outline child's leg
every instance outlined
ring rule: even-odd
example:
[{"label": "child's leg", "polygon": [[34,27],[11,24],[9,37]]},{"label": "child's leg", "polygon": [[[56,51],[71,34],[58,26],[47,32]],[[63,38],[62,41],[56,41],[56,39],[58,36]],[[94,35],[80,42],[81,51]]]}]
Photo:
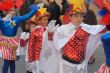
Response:
[{"label": "child's leg", "polygon": [[3,69],[2,68],[2,73],[7,73],[8,71],[9,66],[10,64],[10,60],[4,60]]},{"label": "child's leg", "polygon": [[27,72],[25,73],[32,73],[31,64],[31,63],[26,61],[26,70]]},{"label": "child's leg", "polygon": [[28,71],[27,71],[27,73],[33,73]]},{"label": "child's leg", "polygon": [[93,54],[89,60],[88,64],[93,64],[95,61],[94,55]]},{"label": "child's leg", "polygon": [[15,61],[13,59],[10,63],[10,73],[15,73]]}]

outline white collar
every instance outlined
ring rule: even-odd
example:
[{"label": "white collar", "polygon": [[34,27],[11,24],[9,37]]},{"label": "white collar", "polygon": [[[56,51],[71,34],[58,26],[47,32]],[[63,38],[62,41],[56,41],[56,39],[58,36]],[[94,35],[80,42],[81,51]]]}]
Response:
[{"label": "white collar", "polygon": [[40,28],[43,27],[41,28],[46,28],[48,27],[44,27],[39,25],[34,28]]},{"label": "white collar", "polygon": [[[77,29],[79,27],[75,25],[70,22],[68,25],[72,28]],[[79,24],[82,25],[82,24],[83,23]]]}]

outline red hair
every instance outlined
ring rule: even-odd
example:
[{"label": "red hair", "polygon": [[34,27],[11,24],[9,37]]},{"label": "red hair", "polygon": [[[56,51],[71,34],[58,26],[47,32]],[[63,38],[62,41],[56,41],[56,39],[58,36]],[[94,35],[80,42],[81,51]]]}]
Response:
[{"label": "red hair", "polygon": [[0,1],[0,10],[3,11],[7,11],[14,7],[14,3],[13,0],[7,0],[3,1]]}]

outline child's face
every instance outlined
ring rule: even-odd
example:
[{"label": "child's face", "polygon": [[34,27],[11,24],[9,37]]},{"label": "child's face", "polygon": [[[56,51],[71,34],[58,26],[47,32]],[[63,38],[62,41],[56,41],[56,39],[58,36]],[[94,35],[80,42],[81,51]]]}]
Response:
[{"label": "child's face", "polygon": [[48,17],[46,16],[44,17],[42,17],[38,22],[39,25],[45,27],[47,26],[48,22]]},{"label": "child's face", "polygon": [[77,26],[81,24],[82,23],[84,18],[83,19],[84,15],[85,14],[75,14],[70,16],[71,23]]},{"label": "child's face", "polygon": [[26,24],[25,29],[28,30],[29,30],[29,24]]},{"label": "child's face", "polygon": [[29,24],[26,24],[25,28],[26,30],[30,30],[30,31],[37,26],[35,25],[37,24],[31,23],[27,23]]},{"label": "child's face", "polygon": [[10,15],[14,16],[16,15],[14,8],[10,9],[8,12],[8,14],[12,14]]},{"label": "child's face", "polygon": [[33,23],[31,23],[30,26],[30,31],[37,26]]}]

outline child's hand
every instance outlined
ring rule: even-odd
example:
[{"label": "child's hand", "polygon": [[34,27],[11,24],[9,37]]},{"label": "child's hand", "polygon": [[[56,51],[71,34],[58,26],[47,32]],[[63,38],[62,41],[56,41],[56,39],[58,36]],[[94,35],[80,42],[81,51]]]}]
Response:
[{"label": "child's hand", "polygon": [[37,4],[37,6],[42,7],[44,7],[44,3],[41,3]]},{"label": "child's hand", "polygon": [[48,31],[48,40],[53,41],[53,38],[54,32],[57,28],[58,26],[59,28],[59,24],[58,24],[55,26],[50,28],[49,26]]},{"label": "child's hand", "polygon": [[50,23],[48,25],[48,31],[50,32],[54,32],[53,29],[55,28],[56,20],[54,20],[50,21]]},{"label": "child's hand", "polygon": [[54,32],[57,28],[58,26],[59,28],[59,24],[58,23],[55,27],[56,21],[57,20],[53,20],[49,22],[51,23],[48,24],[48,32]]},{"label": "child's hand", "polygon": [[29,38],[29,33],[24,32],[22,33],[21,34],[20,38],[26,40]]},{"label": "child's hand", "polygon": [[25,32],[21,33],[21,34],[20,38],[23,39],[25,39],[26,32]]},{"label": "child's hand", "polygon": [[26,33],[25,38],[25,40],[29,39],[29,33]]}]

